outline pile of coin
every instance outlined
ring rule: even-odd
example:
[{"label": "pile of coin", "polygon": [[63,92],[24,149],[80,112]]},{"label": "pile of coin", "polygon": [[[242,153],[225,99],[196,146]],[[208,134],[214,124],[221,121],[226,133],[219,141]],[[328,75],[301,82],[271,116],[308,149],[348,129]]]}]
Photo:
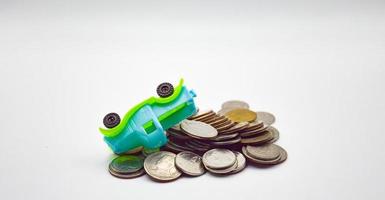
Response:
[{"label": "pile of coin", "polygon": [[134,163],[132,158],[128,159],[129,161],[121,162],[125,165],[135,164],[130,167],[125,166],[120,168],[116,166],[118,162],[114,159],[110,165],[109,170],[112,175],[122,178],[128,178],[137,177],[145,172],[153,179],[159,181],[168,181],[175,180],[183,174],[190,176],[199,176],[203,174],[207,171],[213,174],[222,175],[227,175],[236,173],[242,171],[246,166],[247,162],[256,166],[265,165],[274,165],[284,162],[287,158],[287,152],[281,147],[273,143],[279,139],[279,131],[271,125],[275,122],[275,116],[267,112],[255,112],[249,109],[249,105],[246,102],[236,100],[223,103],[221,109],[217,113],[212,110],[199,111],[194,115],[166,131],[169,140],[167,144],[159,150],[147,150],[139,148],[128,152],[128,154],[134,154],[143,153],[139,157],[144,155],[145,159],[136,159],[143,162],[142,166]]}]

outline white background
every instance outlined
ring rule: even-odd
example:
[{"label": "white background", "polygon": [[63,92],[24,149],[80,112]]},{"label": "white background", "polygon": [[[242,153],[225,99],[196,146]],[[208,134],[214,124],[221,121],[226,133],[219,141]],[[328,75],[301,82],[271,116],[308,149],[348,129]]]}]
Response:
[{"label": "white background", "polygon": [[[384,126],[385,110],[385,1],[379,1],[208,1],[51,1],[22,1],[0,0],[0,191],[1,199],[222,199],[297,199],[385,199],[385,174],[384,170],[385,156]],[[237,99],[248,101],[254,110],[263,110],[275,113],[277,120],[275,126],[280,130],[281,138],[277,143],[288,151],[289,157],[285,163],[268,169],[249,167],[240,174],[221,178],[207,174],[197,178],[181,178],[174,182],[163,184],[153,182],[146,176],[131,180],[123,180],[112,177],[106,169],[112,156],[98,131],[105,113],[114,111],[122,115],[138,102],[155,94],[155,87],[164,80],[176,84],[183,76],[186,86],[195,90],[198,95],[196,102],[201,109],[211,108],[217,111],[224,100]]]}]

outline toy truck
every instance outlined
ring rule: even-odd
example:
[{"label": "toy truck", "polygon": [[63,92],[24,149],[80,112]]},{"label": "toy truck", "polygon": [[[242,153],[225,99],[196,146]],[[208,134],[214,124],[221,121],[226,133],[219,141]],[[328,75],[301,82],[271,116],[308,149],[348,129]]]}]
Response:
[{"label": "toy truck", "polygon": [[141,146],[148,149],[159,148],[167,143],[167,137],[164,131],[196,113],[196,107],[193,98],[197,96],[193,90],[188,90],[183,84],[183,79],[181,79],[178,86],[174,88],[171,83],[162,83],[157,88],[157,93],[160,97],[151,97],[138,104],[126,113],[122,120],[117,113],[109,113],[104,117],[103,122],[106,128],[99,128],[100,132],[104,135],[104,140],[115,154],[120,154]]}]

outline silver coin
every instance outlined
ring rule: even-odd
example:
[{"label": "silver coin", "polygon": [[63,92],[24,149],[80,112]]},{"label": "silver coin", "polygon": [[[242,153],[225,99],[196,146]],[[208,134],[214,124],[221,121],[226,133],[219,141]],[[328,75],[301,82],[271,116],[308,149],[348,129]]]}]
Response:
[{"label": "silver coin", "polygon": [[210,146],[202,145],[197,143],[192,140],[188,140],[190,141],[187,141],[184,143],[187,147],[187,145],[192,146],[195,148],[195,147],[208,149]]},{"label": "silver coin", "polygon": [[241,141],[241,137],[236,137],[238,138],[229,139],[231,140],[217,141],[212,141],[211,144],[219,146],[227,146],[239,143]]},{"label": "silver coin", "polygon": [[264,123],[261,121],[258,120],[254,121],[250,123],[249,123],[248,127],[244,128],[242,131],[246,132],[247,131],[255,130],[259,129],[264,126]]},{"label": "silver coin", "polygon": [[184,120],[181,124],[181,129],[188,135],[192,137],[200,139],[205,138],[212,138],[217,136],[218,135],[218,131],[213,127],[210,125],[203,122],[197,121],[188,120]]},{"label": "silver coin", "polygon": [[212,110],[203,110],[201,112],[201,110],[199,111],[194,115],[188,118],[190,119],[194,119],[202,117],[209,115],[212,115],[214,112],[214,114],[216,113]]},{"label": "silver coin", "polygon": [[146,157],[151,154],[159,151],[160,149],[161,148],[156,148],[150,149],[144,148],[142,151],[142,155]]},{"label": "silver coin", "polygon": [[191,141],[186,141],[188,142],[185,142],[185,146],[193,150],[189,150],[191,151],[201,153],[208,151],[211,148],[209,148],[199,145],[189,142]]},{"label": "silver coin", "polygon": [[242,153],[235,151],[233,151],[237,158],[237,164],[236,168],[232,171],[231,170],[231,174],[237,173],[243,170],[244,168],[245,170],[246,164],[246,159]]},{"label": "silver coin", "polygon": [[183,143],[171,140],[168,140],[168,141],[167,145],[168,144],[179,149],[183,149],[185,151],[192,151],[192,149],[182,144],[185,144]]},{"label": "silver coin", "polygon": [[173,131],[169,130],[167,131],[169,134],[169,136],[177,139],[184,140],[189,140],[190,138],[190,137],[186,135],[186,134],[181,131],[175,132],[177,131]]},{"label": "silver coin", "polygon": [[226,120],[226,117],[224,116],[220,116],[216,115],[215,117],[209,120],[205,120],[205,123],[207,123],[211,125],[222,122]]},{"label": "silver coin", "polygon": [[219,127],[216,128],[218,132],[222,132],[229,129],[237,124],[236,122],[232,122],[228,124],[223,126]]},{"label": "silver coin", "polygon": [[124,156],[119,156],[112,160],[109,166],[109,169],[117,173],[122,174],[126,174],[135,172],[140,170],[143,168],[143,164],[144,160],[143,157],[131,155],[122,155]]},{"label": "silver coin", "polygon": [[279,131],[275,128],[271,126],[266,130],[269,131],[272,133],[273,137],[272,139],[268,141],[268,143],[272,143],[276,142],[279,138]]},{"label": "silver coin", "polygon": [[221,131],[218,133],[225,134],[230,134],[243,131],[244,128],[245,130],[246,126],[247,128],[249,123],[247,122],[241,122],[232,127],[226,130]]},{"label": "silver coin", "polygon": [[223,169],[231,167],[236,162],[236,158],[235,154],[231,151],[227,149],[212,149],[208,151],[203,155],[203,162],[206,167],[213,169]]},{"label": "silver coin", "polygon": [[192,149],[193,152],[198,152],[200,154],[206,152],[206,151],[210,150],[210,147],[204,147],[206,146],[198,145],[198,144],[187,141],[184,145]]},{"label": "silver coin", "polygon": [[114,171],[110,168],[109,169],[110,174],[118,178],[128,179],[131,178],[135,178],[141,176],[145,173],[145,170],[143,169],[140,170],[135,172],[131,173],[122,174]]},{"label": "silver coin", "polygon": [[274,123],[275,122],[275,118],[273,114],[266,112],[259,111],[258,113],[257,111],[257,117],[258,121],[262,121],[265,124],[270,125]]},{"label": "silver coin", "polygon": [[217,118],[216,119],[216,120],[212,122],[206,122],[208,123],[214,127],[226,122],[230,120],[228,119],[224,116],[222,116]]},{"label": "silver coin", "polygon": [[211,121],[217,117],[216,113],[212,112],[214,113],[212,113],[208,115],[197,118],[192,119],[192,120],[197,121],[201,121],[207,123],[209,121]]},{"label": "silver coin", "polygon": [[242,146],[242,152],[245,157],[251,162],[255,164],[266,165],[271,165],[278,164],[280,162],[281,156],[277,157],[276,159],[270,160],[263,160],[257,159],[252,156],[247,152],[246,147],[245,145],[243,148]]},{"label": "silver coin", "polygon": [[173,153],[165,151],[160,151],[155,153],[151,154],[145,159],[144,164],[144,168],[147,174],[152,178],[159,181],[171,181],[177,179],[181,174],[181,173],[175,166],[175,159],[176,155]]},{"label": "silver coin", "polygon": [[175,146],[169,143],[166,143],[166,145],[162,147],[162,150],[165,150],[170,151],[176,153],[182,152],[186,150],[184,149],[182,149]]},{"label": "silver coin", "polygon": [[222,141],[232,139],[237,137],[238,136],[240,135],[237,133],[231,133],[233,134],[229,134],[219,135],[214,138],[210,139],[213,141]]},{"label": "silver coin", "polygon": [[209,124],[212,126],[214,126],[212,127],[219,129],[217,128],[222,127],[232,123],[232,121],[228,119],[226,119],[220,123],[214,124]]},{"label": "silver coin", "polygon": [[221,169],[213,169],[206,166],[205,166],[208,171],[215,174],[219,174],[223,175],[224,174],[228,174],[232,172],[236,169],[238,164],[237,165],[237,160],[234,164],[227,168]]},{"label": "silver coin", "polygon": [[226,101],[226,102],[222,104],[222,108],[243,108],[248,109],[249,107],[249,106],[246,102],[238,100],[232,100],[230,101]]},{"label": "silver coin", "polygon": [[277,164],[284,162],[286,160],[287,160],[288,155],[286,150],[281,147],[277,145],[280,150],[280,159],[278,163]]},{"label": "silver coin", "polygon": [[192,152],[190,152],[184,151],[186,152],[182,152],[178,153],[175,159],[175,163],[177,168],[182,171],[182,172],[191,176],[199,176],[205,173],[205,169],[202,162],[202,158],[198,155]]},{"label": "silver coin", "polygon": [[238,109],[236,108],[223,108],[221,109],[216,113],[220,116],[224,116],[229,112],[235,109]]},{"label": "silver coin", "polygon": [[275,159],[280,156],[281,151],[280,150],[280,149],[277,145],[273,144],[265,144],[267,145],[259,146],[252,146],[248,145],[246,146],[246,150],[248,153],[248,154],[257,159],[264,160],[271,160]]},{"label": "silver coin", "polygon": [[272,139],[273,137],[272,133],[267,131],[268,132],[262,132],[264,133],[255,137],[249,138],[243,138],[241,139],[241,143],[246,144],[260,144],[265,143]]},{"label": "silver coin", "polygon": [[244,132],[240,133],[240,136],[243,138],[251,138],[266,134],[266,131],[247,131],[249,132]]},{"label": "silver coin", "polygon": [[267,129],[270,127],[266,125],[263,126],[258,129],[246,131],[243,131],[239,134],[243,137],[249,137],[253,136],[260,135],[264,132],[268,130]]},{"label": "silver coin", "polygon": [[190,142],[199,146],[203,146],[204,147],[209,148],[212,146],[210,144],[204,141],[199,140],[195,139],[191,139],[187,142]]}]

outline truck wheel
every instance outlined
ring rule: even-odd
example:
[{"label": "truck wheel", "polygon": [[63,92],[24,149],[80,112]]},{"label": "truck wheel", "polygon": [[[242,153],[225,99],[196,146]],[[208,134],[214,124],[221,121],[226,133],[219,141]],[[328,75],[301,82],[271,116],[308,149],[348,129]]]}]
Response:
[{"label": "truck wheel", "polygon": [[110,128],[116,127],[120,122],[120,118],[118,114],[116,113],[110,113],[106,115],[103,120],[103,125],[104,123],[105,127]]},{"label": "truck wheel", "polygon": [[169,83],[165,82],[166,83],[161,83],[157,88],[157,94],[161,97],[168,97],[172,95],[174,91],[173,85]]}]

